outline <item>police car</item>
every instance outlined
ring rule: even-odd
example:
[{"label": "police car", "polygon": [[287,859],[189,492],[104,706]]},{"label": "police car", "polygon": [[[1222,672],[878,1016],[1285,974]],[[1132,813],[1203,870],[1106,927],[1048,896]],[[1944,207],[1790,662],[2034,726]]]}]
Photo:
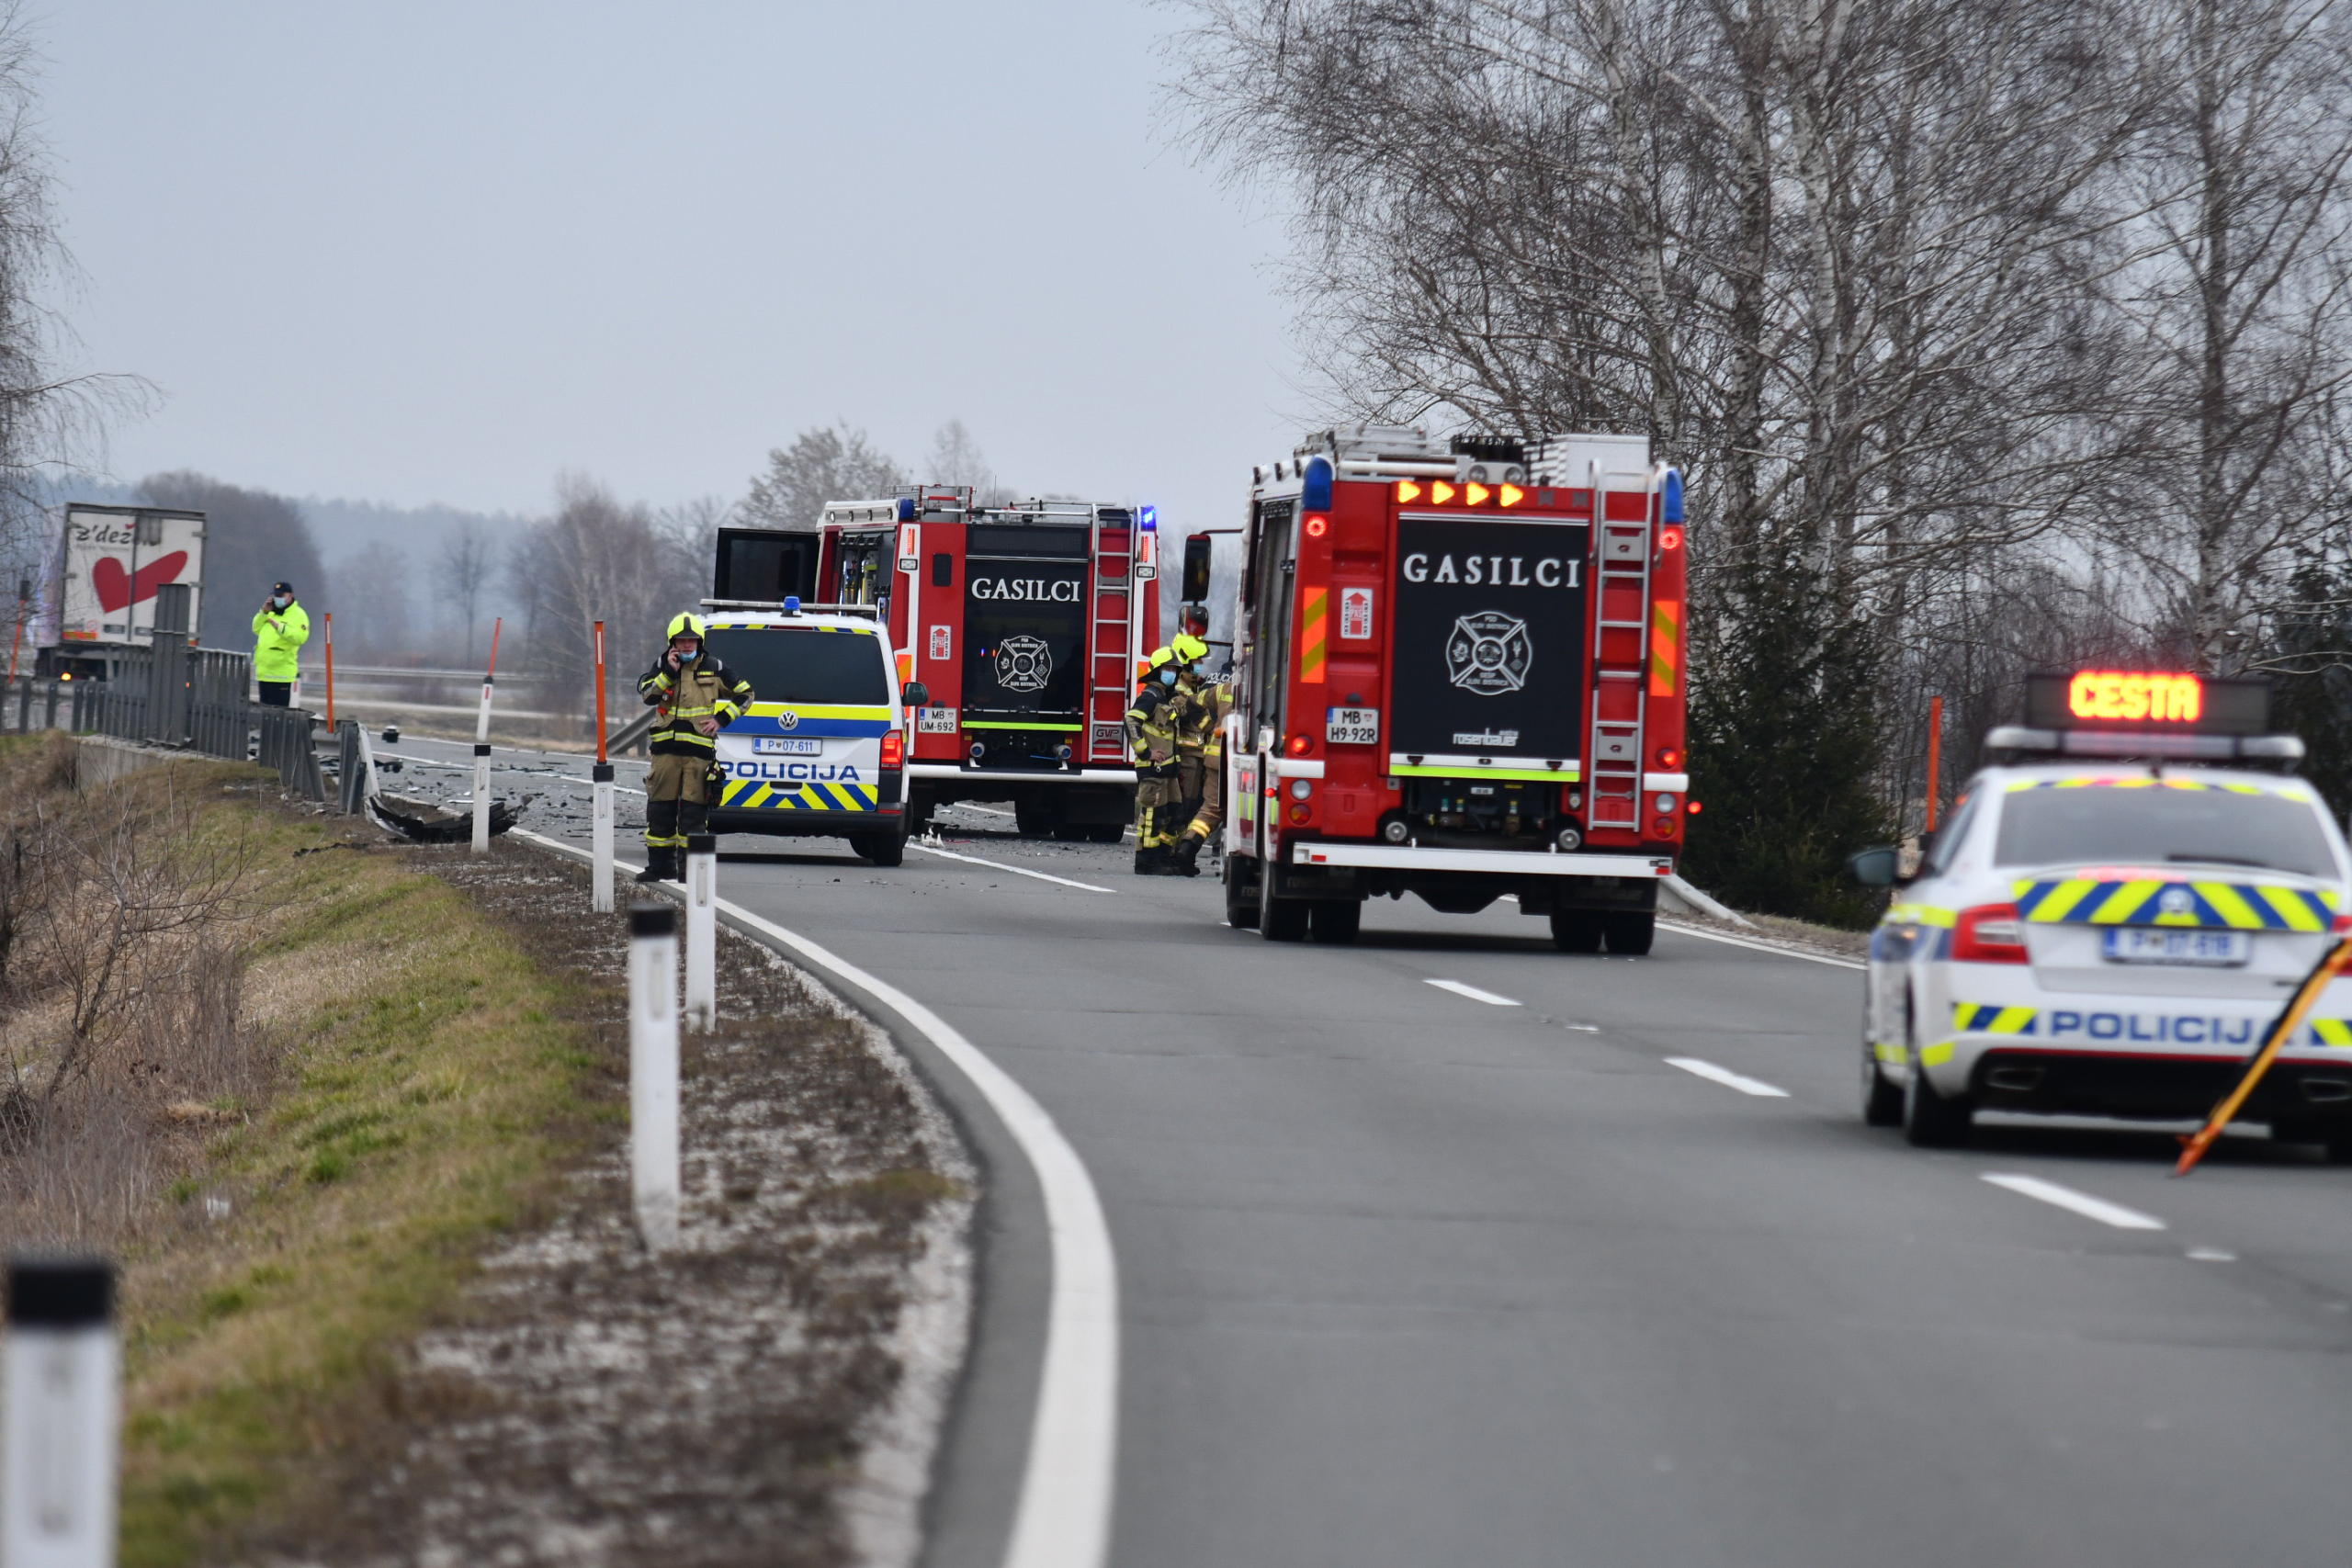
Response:
[{"label": "police car", "polygon": [[[1964,1143],[1976,1109],[2148,1119],[2203,1118],[2236,1081],[2289,997],[2346,921],[2352,865],[2344,837],[2314,788],[2283,770],[2303,755],[2297,738],[2267,734],[2267,687],[2259,682],[2093,671],[2030,679],[2027,725],[1993,730],[1986,748],[2001,763],[1973,776],[1911,880],[1899,882],[1892,848],[1863,851],[1849,863],[1863,882],[1898,888],[1871,942],[1861,1069],[1865,1119],[1928,1146]],[[2335,1159],[2352,1160],[2352,981],[2331,984],[2242,1113],[2283,1141],[2321,1143]]]},{"label": "police car", "polygon": [[902,688],[884,629],[868,615],[804,612],[795,598],[775,607],[738,610],[714,608],[705,615],[707,646],[728,668],[751,683],[755,700],[746,713],[718,733],[716,757],[725,783],[708,818],[711,832],[845,836],[857,853],[881,866],[901,864],[906,839],[904,775],[906,705],[921,706],[928,698],[920,682]]}]

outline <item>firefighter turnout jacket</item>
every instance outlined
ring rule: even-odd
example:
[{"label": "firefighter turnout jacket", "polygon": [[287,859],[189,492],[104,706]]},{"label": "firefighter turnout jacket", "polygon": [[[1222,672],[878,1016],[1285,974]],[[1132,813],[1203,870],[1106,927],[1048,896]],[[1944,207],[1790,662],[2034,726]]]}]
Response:
[{"label": "firefighter turnout jacket", "polygon": [[723,728],[740,716],[754,699],[751,685],[734,674],[707,648],[673,671],[666,653],[638,684],[646,704],[657,706],[657,718],[650,733],[650,752],[655,756],[671,755],[716,760],[716,739],[700,731],[695,721],[711,717]]}]

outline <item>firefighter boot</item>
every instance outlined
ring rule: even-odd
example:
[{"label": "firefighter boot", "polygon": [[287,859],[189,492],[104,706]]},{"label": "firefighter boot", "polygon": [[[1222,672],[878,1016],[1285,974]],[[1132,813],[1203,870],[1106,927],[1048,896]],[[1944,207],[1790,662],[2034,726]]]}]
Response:
[{"label": "firefighter boot", "polygon": [[1167,866],[1170,852],[1166,847],[1155,845],[1137,849],[1134,863],[1134,874],[1139,875],[1154,875],[1168,874]]},{"label": "firefighter boot", "polygon": [[665,846],[649,846],[647,864],[635,879],[642,885],[667,880],[678,880],[680,868],[673,865],[672,861],[681,853],[677,850]]},{"label": "firefighter boot", "polygon": [[1189,877],[1200,875],[1197,861],[1205,841],[1204,837],[1187,833],[1170,852],[1170,874]]}]

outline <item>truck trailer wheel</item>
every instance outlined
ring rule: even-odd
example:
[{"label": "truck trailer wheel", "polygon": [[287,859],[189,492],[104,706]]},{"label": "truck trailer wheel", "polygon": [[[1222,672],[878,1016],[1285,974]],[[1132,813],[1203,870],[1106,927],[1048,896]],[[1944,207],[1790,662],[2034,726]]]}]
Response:
[{"label": "truck trailer wheel", "polygon": [[1257,894],[1251,879],[1243,874],[1252,863],[1234,855],[1225,859],[1223,875],[1227,919],[1229,925],[1238,930],[1254,929],[1258,923],[1259,912]]},{"label": "truck trailer wheel", "polygon": [[1655,934],[1655,914],[1645,912],[1608,912],[1603,915],[1601,922],[1609,951],[1613,954],[1631,956],[1645,955],[1651,952]]},{"label": "truck trailer wheel", "polygon": [[1318,900],[1309,906],[1308,921],[1313,940],[1324,944],[1351,944],[1359,935],[1363,905],[1358,900]]},{"label": "truck trailer wheel", "polygon": [[1549,918],[1555,943],[1561,952],[1575,953],[1594,953],[1600,951],[1602,941],[1601,916],[1590,910],[1555,910]]},{"label": "truck trailer wheel", "polygon": [[1295,942],[1302,941],[1307,933],[1308,906],[1305,900],[1276,898],[1273,894],[1274,868],[1270,865],[1261,865],[1258,880],[1258,930],[1267,941]]}]

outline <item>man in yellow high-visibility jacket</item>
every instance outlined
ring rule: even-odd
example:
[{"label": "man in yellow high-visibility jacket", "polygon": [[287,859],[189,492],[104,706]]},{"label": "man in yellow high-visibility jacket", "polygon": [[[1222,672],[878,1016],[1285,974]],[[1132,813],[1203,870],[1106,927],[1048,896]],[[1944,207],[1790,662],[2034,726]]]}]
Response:
[{"label": "man in yellow high-visibility jacket", "polygon": [[252,620],[256,639],[253,667],[261,705],[289,706],[291,689],[299,675],[298,654],[311,633],[307,612],[297,603],[289,582],[277,581],[266,603]]}]

